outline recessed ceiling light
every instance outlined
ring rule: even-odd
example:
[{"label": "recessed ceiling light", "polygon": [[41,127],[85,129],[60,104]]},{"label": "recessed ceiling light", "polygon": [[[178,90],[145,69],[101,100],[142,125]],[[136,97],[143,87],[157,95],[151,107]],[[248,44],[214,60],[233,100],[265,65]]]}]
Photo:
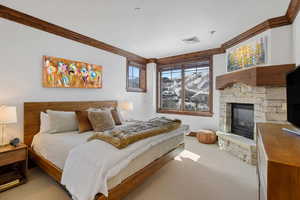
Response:
[{"label": "recessed ceiling light", "polygon": [[213,35],[217,32],[214,30],[213,30],[209,32],[211,33],[209,34]]},{"label": "recessed ceiling light", "polygon": [[193,44],[201,42],[200,41],[198,37],[194,36],[194,37],[187,38],[182,40],[184,43],[189,44]]}]

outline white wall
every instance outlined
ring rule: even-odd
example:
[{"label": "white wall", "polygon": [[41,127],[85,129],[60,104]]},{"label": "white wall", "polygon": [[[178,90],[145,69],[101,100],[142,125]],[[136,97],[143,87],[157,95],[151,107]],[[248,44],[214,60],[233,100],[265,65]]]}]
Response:
[{"label": "white wall", "polygon": [[300,63],[300,15],[299,13],[295,20],[293,26],[293,41],[294,41],[293,43],[294,57],[294,61],[298,66]]},{"label": "white wall", "polygon": [[[0,50],[1,69],[0,78],[1,82],[0,87],[0,104],[12,105],[16,105],[18,110],[18,119],[19,123],[8,127],[9,138],[16,136],[23,138],[23,101],[66,101],[103,100],[131,100],[134,104],[134,111],[131,113],[133,118],[143,119],[145,115],[145,102],[148,94],[138,93],[126,93],[126,58],[116,55],[91,47],[25,26],[2,19],[0,19],[0,25],[1,29],[0,34],[1,41]],[[103,85],[103,89],[64,89],[42,88],[42,55],[53,56],[82,61],[94,64],[102,65],[104,68]]]},{"label": "white wall", "polygon": [[270,52],[271,59],[269,64],[274,65],[286,64],[290,64],[294,63],[293,58],[293,32],[292,30],[293,26],[291,25],[287,25],[289,26],[284,26],[276,28],[271,29],[269,30],[271,35]]}]

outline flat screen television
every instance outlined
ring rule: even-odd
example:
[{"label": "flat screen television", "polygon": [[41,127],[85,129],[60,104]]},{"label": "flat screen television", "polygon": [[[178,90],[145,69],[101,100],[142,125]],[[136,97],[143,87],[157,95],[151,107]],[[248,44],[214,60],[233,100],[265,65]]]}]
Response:
[{"label": "flat screen television", "polygon": [[300,66],[298,66],[297,69],[291,72],[287,75],[287,116],[288,120],[295,128],[300,129]]}]

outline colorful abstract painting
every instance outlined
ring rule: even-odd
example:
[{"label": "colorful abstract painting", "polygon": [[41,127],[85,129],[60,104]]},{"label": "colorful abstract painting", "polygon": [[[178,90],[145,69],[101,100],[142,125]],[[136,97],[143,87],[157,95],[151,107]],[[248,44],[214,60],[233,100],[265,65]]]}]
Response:
[{"label": "colorful abstract painting", "polygon": [[102,66],[95,65],[82,62],[69,60],[61,58],[52,57],[44,56],[43,61],[44,59],[43,74],[43,86],[49,88],[102,88],[102,75],[103,77],[102,70],[103,70]]},{"label": "colorful abstract painting", "polygon": [[246,68],[248,67],[261,65],[267,63],[267,38],[266,36],[258,39],[257,40],[241,46],[232,50],[230,50],[227,54],[227,71],[229,72],[237,70]]}]

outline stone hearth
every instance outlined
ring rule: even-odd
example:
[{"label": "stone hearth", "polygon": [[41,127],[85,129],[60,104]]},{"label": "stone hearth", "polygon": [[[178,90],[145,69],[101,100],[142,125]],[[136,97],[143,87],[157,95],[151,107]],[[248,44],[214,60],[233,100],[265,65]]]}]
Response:
[{"label": "stone hearth", "polygon": [[286,91],[285,87],[255,86],[251,86],[241,83],[235,83],[232,85],[227,87],[220,91],[220,114],[219,131],[216,133],[219,137],[219,145],[221,149],[227,151],[236,156],[247,163],[255,165],[256,163],[256,146],[255,142],[256,134],[256,126],[254,129],[254,140],[249,139],[244,137],[235,135],[236,134],[231,133],[231,107],[232,103],[253,104],[254,106],[254,120],[255,124],[258,122],[273,122],[277,123],[281,122],[286,122],[287,113],[286,108]]},{"label": "stone hearth", "polygon": [[225,133],[217,130],[219,148],[222,150],[228,151],[228,152],[242,160],[247,163],[252,165],[256,165],[257,161],[256,150],[256,145],[254,141],[244,137],[229,133]]}]

